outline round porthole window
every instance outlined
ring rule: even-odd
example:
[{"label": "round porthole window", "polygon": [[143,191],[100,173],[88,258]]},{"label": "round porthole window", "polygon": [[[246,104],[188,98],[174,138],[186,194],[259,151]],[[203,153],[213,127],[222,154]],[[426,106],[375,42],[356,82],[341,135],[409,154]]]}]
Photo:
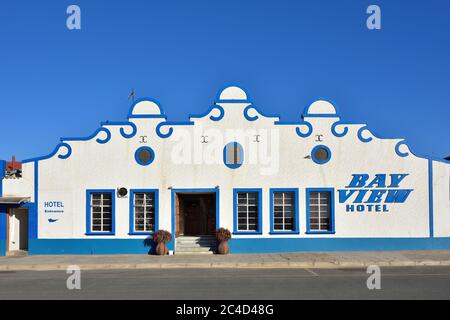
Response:
[{"label": "round porthole window", "polygon": [[318,164],[324,164],[330,161],[331,157],[331,151],[328,147],[321,145],[317,146],[312,150],[311,156],[313,161]]},{"label": "round porthole window", "polygon": [[142,147],[138,149],[137,148],[135,155],[135,159],[137,163],[143,166],[147,166],[151,164],[154,160],[155,156],[154,150],[149,147]]}]

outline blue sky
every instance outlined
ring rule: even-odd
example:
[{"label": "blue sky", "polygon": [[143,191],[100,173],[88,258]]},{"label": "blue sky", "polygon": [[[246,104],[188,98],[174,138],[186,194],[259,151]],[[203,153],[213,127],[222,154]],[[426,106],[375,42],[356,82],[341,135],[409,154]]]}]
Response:
[{"label": "blue sky", "polygon": [[[170,120],[186,120],[189,113],[202,113],[211,105],[219,88],[229,83],[241,84],[263,112],[281,114],[283,120],[298,120],[306,105],[318,98],[327,98],[337,103],[345,121],[367,122],[370,129],[387,137],[406,138],[413,151],[441,158],[450,155],[450,2],[443,0],[417,1],[292,0],[262,1],[246,0],[120,1],[92,0],[53,1],[49,0],[29,1],[16,0],[0,2],[0,92],[1,126],[0,158],[6,159],[14,155],[22,159],[50,153],[62,136],[88,136],[97,129],[101,121],[125,119],[130,103],[126,98],[133,87],[139,96],[152,97],[160,101]],[[371,4],[380,5],[382,12],[382,30],[372,32],[366,28],[366,8]],[[70,32],[66,27],[66,9],[71,3],[81,7],[82,30]]]}]

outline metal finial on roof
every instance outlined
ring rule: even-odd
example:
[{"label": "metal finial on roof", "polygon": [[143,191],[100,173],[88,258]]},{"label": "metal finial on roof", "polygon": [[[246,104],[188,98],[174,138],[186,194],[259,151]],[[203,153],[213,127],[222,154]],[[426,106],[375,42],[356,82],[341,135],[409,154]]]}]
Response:
[{"label": "metal finial on roof", "polygon": [[132,100],[133,104],[135,101],[135,91],[133,88],[129,94],[128,99],[128,100]]}]

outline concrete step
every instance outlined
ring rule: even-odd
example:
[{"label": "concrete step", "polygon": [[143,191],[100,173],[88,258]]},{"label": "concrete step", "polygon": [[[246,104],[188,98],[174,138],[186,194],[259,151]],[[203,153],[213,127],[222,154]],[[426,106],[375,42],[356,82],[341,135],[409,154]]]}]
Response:
[{"label": "concrete step", "polygon": [[176,239],[176,254],[180,255],[199,254],[213,254],[217,246],[217,242],[214,236],[204,236],[194,237],[190,236],[186,237],[183,236]]},{"label": "concrete step", "polygon": [[177,243],[189,243],[193,244],[202,243],[214,243],[217,241],[213,240],[203,239],[205,240],[177,240]]},{"label": "concrete step", "polygon": [[174,254],[177,255],[212,255],[215,253],[212,251],[199,252],[189,251],[178,251]]},{"label": "concrete step", "polygon": [[23,257],[28,256],[28,251],[18,250],[20,251],[10,251],[6,253],[6,256],[11,257]]},{"label": "concrete step", "polygon": [[203,252],[214,251],[215,248],[211,247],[183,247],[177,246],[176,249],[178,251],[186,251],[199,252]]},{"label": "concrete step", "polygon": [[200,241],[196,242],[190,241],[189,242],[183,241],[176,241],[177,244],[182,244],[195,246],[202,245],[211,245],[216,244],[216,241]]},{"label": "concrete step", "polygon": [[213,237],[180,237],[176,239],[176,243],[180,245],[195,246],[211,246],[216,245],[216,239]]},{"label": "concrete step", "polygon": [[183,247],[185,248],[189,247],[196,248],[213,247],[217,246],[217,244],[216,243],[200,244],[194,244],[178,243],[177,241],[177,247]]}]

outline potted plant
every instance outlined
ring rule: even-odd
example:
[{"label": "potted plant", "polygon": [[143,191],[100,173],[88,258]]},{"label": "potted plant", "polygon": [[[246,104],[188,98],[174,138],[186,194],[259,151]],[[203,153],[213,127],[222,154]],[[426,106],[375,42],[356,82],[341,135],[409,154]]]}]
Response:
[{"label": "potted plant", "polygon": [[172,240],[172,235],[170,232],[163,230],[158,230],[158,231],[154,233],[152,237],[154,242],[156,243],[156,247],[155,251],[156,255],[166,255],[168,254],[168,250],[166,244],[168,242]]},{"label": "potted plant", "polygon": [[218,254],[220,254],[224,255],[229,253],[229,248],[228,241],[232,238],[231,233],[228,229],[222,228],[221,228],[216,231],[216,238],[218,242]]}]

